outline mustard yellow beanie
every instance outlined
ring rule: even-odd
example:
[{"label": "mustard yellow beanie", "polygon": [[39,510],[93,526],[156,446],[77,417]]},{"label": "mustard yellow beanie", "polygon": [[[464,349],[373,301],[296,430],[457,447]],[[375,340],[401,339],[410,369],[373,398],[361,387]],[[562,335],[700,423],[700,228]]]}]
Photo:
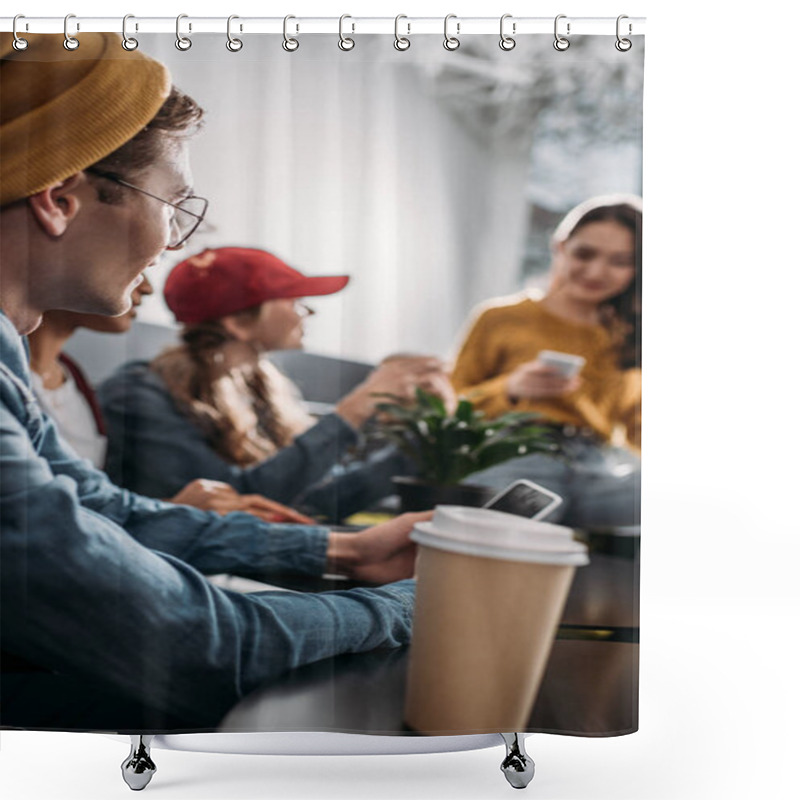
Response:
[{"label": "mustard yellow beanie", "polygon": [[0,206],[32,195],[60,181],[109,155],[143,129],[156,114],[169,94],[171,83],[168,71],[162,64],[136,51],[126,51],[121,47],[119,34],[89,33],[79,35],[80,47],[74,51],[66,51],[61,34],[25,34],[30,46],[21,52],[13,49],[13,34],[1,33],[0,38]]}]

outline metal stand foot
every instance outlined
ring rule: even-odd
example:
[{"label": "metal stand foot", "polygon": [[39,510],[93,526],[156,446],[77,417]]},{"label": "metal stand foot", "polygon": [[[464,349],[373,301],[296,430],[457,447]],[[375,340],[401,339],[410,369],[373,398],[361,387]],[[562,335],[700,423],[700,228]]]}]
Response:
[{"label": "metal stand foot", "polygon": [[131,750],[129,756],[121,765],[123,779],[132,790],[139,791],[145,788],[149,783],[157,769],[150,756],[150,745],[154,735],[130,735],[131,743]]},{"label": "metal stand foot", "polygon": [[506,756],[500,767],[510,785],[518,790],[526,788],[534,776],[535,766],[533,761],[526,752],[524,746],[524,739],[520,733],[502,733],[506,748]]}]

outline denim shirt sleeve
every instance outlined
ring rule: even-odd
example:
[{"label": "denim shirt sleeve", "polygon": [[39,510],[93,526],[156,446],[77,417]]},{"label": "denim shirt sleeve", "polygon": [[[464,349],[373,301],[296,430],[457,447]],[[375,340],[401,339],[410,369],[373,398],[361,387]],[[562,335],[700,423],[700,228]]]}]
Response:
[{"label": "denim shirt sleeve", "polygon": [[335,466],[322,481],[317,483],[295,500],[296,507],[313,515],[334,522],[342,521],[351,515],[368,508],[380,500],[394,494],[397,490],[393,482],[394,477],[400,475],[415,475],[417,471],[413,462],[392,445],[369,455],[368,459]]},{"label": "denim shirt sleeve", "polygon": [[242,493],[259,493],[277,501],[290,504],[307,488],[319,481],[357,439],[357,433],[336,414],[327,416],[274,456],[253,466],[243,468],[225,461],[208,444],[201,430],[177,408],[160,378],[150,371],[144,361],[125,366],[100,385],[97,392],[108,430],[109,445],[106,469],[115,483],[147,496],[164,498],[173,496],[193,479],[204,478],[227,482]]},{"label": "denim shirt sleeve", "polygon": [[323,529],[252,524],[243,514],[223,518],[138,497],[114,487],[101,474],[61,445],[50,421],[39,413],[18,363],[8,367],[8,322],[0,316],[0,619],[3,650],[48,669],[90,681],[200,725],[212,726],[241,696],[288,669],[335,654],[403,644],[409,640],[414,581],[404,581],[379,588],[310,595],[288,593],[239,595],[213,587],[197,569],[220,570],[249,561],[267,566],[271,559],[320,569],[327,537]]},{"label": "denim shirt sleeve", "polygon": [[68,445],[64,443],[51,420],[43,415],[36,445],[38,458],[45,462],[53,477],[65,477],[74,487],[76,498],[85,509],[100,515],[123,528],[141,544],[178,557],[204,573],[250,571],[279,572],[290,571],[318,575],[323,571],[326,559],[328,531],[324,527],[291,525],[267,524],[248,514],[236,512],[224,516],[137,495],[114,485],[102,471],[96,469],[86,460],[78,458]]}]

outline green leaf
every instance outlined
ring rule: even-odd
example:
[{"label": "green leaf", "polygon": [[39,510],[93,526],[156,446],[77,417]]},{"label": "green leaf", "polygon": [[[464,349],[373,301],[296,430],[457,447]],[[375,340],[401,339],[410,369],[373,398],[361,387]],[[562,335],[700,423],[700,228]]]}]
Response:
[{"label": "green leaf", "polygon": [[418,389],[417,393],[425,395],[425,402],[430,408],[434,410],[439,418],[447,418],[447,410],[441,398],[437,396],[423,392],[423,390]]},{"label": "green leaf", "polygon": [[458,404],[454,416],[457,421],[469,424],[473,421],[474,416],[472,402],[471,404],[468,400],[461,398]]},{"label": "green leaf", "polygon": [[392,401],[378,404],[377,409],[388,414],[388,419],[380,424],[380,432],[414,460],[422,478],[440,484],[455,484],[474,472],[524,454],[535,452],[553,452],[554,448],[549,428],[535,424],[541,420],[540,415],[526,412],[510,412],[494,419],[487,419],[484,413],[476,410],[469,400],[461,398],[453,415],[448,415],[444,402],[440,398],[418,388],[415,393],[415,402],[410,404],[393,395],[380,395]]}]

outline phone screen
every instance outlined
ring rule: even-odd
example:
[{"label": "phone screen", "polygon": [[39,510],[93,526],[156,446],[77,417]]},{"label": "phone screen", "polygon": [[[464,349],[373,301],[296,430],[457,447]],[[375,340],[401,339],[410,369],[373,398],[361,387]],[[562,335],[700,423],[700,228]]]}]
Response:
[{"label": "phone screen", "polygon": [[533,487],[525,485],[516,485],[492,502],[487,507],[495,510],[518,515],[524,517],[531,518],[553,503],[553,497],[537,490]]}]

